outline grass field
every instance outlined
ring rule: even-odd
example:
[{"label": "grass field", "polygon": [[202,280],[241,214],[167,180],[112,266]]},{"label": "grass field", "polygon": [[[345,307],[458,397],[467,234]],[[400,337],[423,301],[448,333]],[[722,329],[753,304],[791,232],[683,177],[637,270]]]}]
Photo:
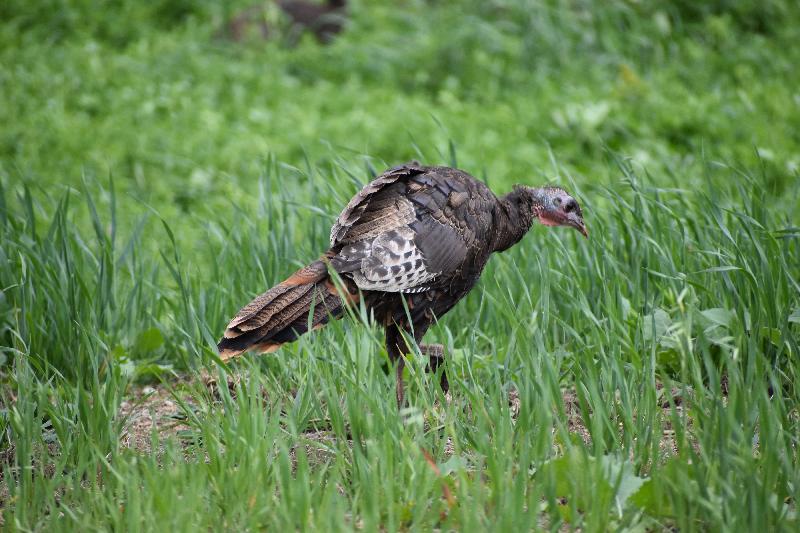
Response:
[{"label": "grass field", "polygon": [[[800,12],[791,0],[690,2],[556,0],[352,1],[347,29],[328,47],[306,37],[292,48],[281,39],[236,43],[216,37],[221,24],[247,2],[167,1],[9,0],[0,4],[0,523],[4,530],[462,530],[797,531],[800,490],[800,89]],[[460,166],[503,194],[515,183],[559,183],[580,199],[591,236],[586,241],[572,231],[535,227],[521,244],[492,260],[477,288],[428,334],[429,340],[447,345],[451,395],[445,399],[417,355],[407,364],[408,408],[398,412],[381,331],[346,318],[268,357],[246,356],[225,367],[216,358],[215,341],[237,308],[325,250],[330,225],[350,196],[379,171],[408,160]]]}]

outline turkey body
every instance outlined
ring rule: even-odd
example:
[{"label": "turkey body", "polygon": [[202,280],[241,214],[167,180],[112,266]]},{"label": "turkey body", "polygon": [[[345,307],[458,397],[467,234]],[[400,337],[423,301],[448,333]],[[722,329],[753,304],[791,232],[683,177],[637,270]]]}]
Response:
[{"label": "turkey body", "polygon": [[332,228],[330,264],[340,276],[361,290],[367,307],[379,322],[387,326],[394,324],[412,330],[418,341],[436,318],[442,316],[473,288],[490,256],[497,199],[488,187],[460,170],[444,167],[402,166],[387,172],[367,186],[353,199]]},{"label": "turkey body", "polygon": [[[218,347],[223,360],[250,349],[271,352],[312,328],[321,327],[332,317],[340,318],[346,306],[362,302],[376,321],[385,327],[387,353],[397,364],[398,379],[397,400],[403,402],[403,354],[411,351],[409,340],[413,339],[430,358],[429,370],[436,370],[443,357],[442,346],[421,344],[424,335],[437,318],[445,314],[475,286],[491,254],[506,249],[520,240],[543,208],[533,191],[546,190],[521,187],[499,199],[487,186],[461,170],[447,167],[427,167],[412,163],[390,169],[365,186],[347,205],[331,229],[329,250],[320,258],[260,296],[240,311],[230,323]],[[332,278],[332,270],[341,280],[343,287]],[[447,388],[446,376],[442,373],[442,387]]]}]

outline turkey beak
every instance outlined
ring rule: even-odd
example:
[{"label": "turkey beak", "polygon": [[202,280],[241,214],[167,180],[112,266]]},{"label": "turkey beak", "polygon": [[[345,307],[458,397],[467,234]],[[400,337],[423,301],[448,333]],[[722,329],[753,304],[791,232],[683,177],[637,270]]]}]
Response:
[{"label": "turkey beak", "polygon": [[581,216],[574,213],[570,213],[568,217],[568,224],[573,227],[577,230],[586,238],[588,238],[588,231],[583,220]]}]

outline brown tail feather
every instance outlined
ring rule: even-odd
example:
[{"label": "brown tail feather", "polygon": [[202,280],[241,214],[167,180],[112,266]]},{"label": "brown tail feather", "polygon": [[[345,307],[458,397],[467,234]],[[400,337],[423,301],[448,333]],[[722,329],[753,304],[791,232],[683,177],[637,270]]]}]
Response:
[{"label": "brown tail feather", "polygon": [[294,340],[309,329],[309,316],[312,306],[315,310],[310,318],[310,326],[314,329],[321,327],[333,316],[337,318],[341,316],[343,303],[329,276],[325,259],[320,259],[298,271],[281,283],[255,298],[252,302],[240,310],[230,322],[218,346],[221,358],[225,360],[250,350],[266,353],[274,352],[283,344]]}]

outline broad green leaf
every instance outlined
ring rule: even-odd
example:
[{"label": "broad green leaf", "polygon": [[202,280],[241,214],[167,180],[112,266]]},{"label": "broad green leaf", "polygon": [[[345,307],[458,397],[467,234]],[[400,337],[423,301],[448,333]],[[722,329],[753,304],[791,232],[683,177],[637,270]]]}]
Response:
[{"label": "broad green leaf", "polygon": [[649,341],[653,340],[657,340],[665,334],[672,322],[668,313],[662,309],[658,308],[652,314],[644,315],[642,319],[644,339]]},{"label": "broad green leaf", "polygon": [[631,305],[630,301],[626,298],[620,294],[620,304],[622,315],[621,319],[626,320],[631,311]]},{"label": "broad green leaf", "polygon": [[161,347],[164,343],[164,339],[163,335],[159,329],[154,327],[143,331],[138,337],[135,345],[138,352],[145,353],[151,352]]},{"label": "broad green leaf", "polygon": [[619,505],[624,506],[630,496],[638,491],[641,486],[645,483],[645,479],[635,475],[632,464],[615,456],[604,456],[601,460],[606,474],[608,483],[613,487],[617,487],[616,496]]},{"label": "broad green leaf", "polygon": [[734,314],[732,310],[721,308],[712,308],[701,311],[700,313],[710,324],[715,325],[722,326],[729,328],[734,318]]},{"label": "broad green leaf", "polygon": [[465,460],[461,457],[454,455],[448,460],[440,465],[439,465],[442,475],[446,475],[453,472],[464,471],[466,468]]},{"label": "broad green leaf", "polygon": [[669,517],[674,515],[674,512],[669,501],[664,494],[657,493],[654,480],[650,478],[644,481],[635,493],[630,496],[629,501],[631,504],[635,505],[651,516]]},{"label": "broad green leaf", "polygon": [[121,345],[117,345],[109,354],[115,359],[122,374],[127,377],[133,377],[136,371],[136,367],[134,363],[125,349]]}]

